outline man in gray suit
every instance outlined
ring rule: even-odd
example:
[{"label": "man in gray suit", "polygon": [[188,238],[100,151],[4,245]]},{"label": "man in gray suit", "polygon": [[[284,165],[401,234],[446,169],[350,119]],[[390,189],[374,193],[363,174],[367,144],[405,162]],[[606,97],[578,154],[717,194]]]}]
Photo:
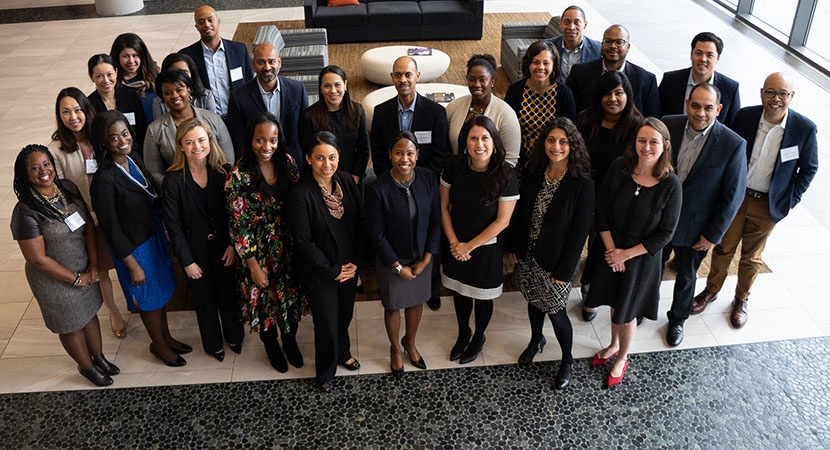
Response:
[{"label": "man in gray suit", "polygon": [[671,347],[682,343],[685,321],[690,315],[698,269],[709,249],[720,242],[733,219],[743,199],[746,186],[746,140],[716,120],[722,108],[719,89],[711,84],[701,83],[692,88],[686,104],[687,115],[665,116],[663,120],[670,133],[670,140],[677,151],[672,154],[677,174],[682,183],[683,197],[680,219],[671,242],[664,250],[664,263],[670,252],[674,249],[677,272],[674,288],[672,307],[668,313],[669,323],[667,342]]},{"label": "man in gray suit", "polygon": [[573,65],[601,58],[601,43],[584,36],[584,31],[588,25],[584,11],[580,6],[572,5],[563,10],[559,24],[564,35],[547,40],[555,45],[560,55],[560,70],[557,82],[564,83],[568,76]]}]

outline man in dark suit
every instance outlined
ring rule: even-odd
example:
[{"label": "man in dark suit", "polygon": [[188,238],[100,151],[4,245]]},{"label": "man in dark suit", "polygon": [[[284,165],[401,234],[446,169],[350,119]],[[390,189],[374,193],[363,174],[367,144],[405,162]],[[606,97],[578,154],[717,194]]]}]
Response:
[{"label": "man in dark suit", "polygon": [[678,346],[683,340],[683,324],[690,314],[698,268],[710,248],[719,243],[736,213],[743,197],[746,184],[746,141],[715,119],[721,110],[718,89],[709,83],[700,83],[693,88],[687,101],[687,115],[673,115],[662,118],[669,131],[673,149],[673,164],[682,183],[683,199],[679,221],[670,245],[664,249],[664,263],[673,248],[677,270],[672,306],[668,313],[669,323],[667,342],[670,346]]},{"label": "man in dark suit", "polygon": [[572,5],[564,10],[561,16],[559,25],[564,35],[547,40],[557,47],[560,58],[560,70],[556,82],[565,83],[572,67],[577,64],[601,58],[601,43],[584,36],[584,31],[587,26],[584,10],[580,6]]},{"label": "man in dark suit", "polygon": [[[391,169],[388,150],[395,136],[402,130],[409,130],[414,133],[419,145],[419,166],[432,170],[439,178],[449,151],[448,122],[445,108],[433,101],[417,93],[416,86],[420,75],[415,60],[407,56],[402,56],[393,63],[391,77],[398,95],[376,106],[373,115],[370,137],[373,169],[377,177]],[[434,311],[440,308],[440,278],[438,264],[434,264],[432,276],[432,296],[427,302],[427,306]],[[441,259],[437,253],[434,258]]]},{"label": "man in dark suit", "polygon": [[242,152],[244,131],[249,117],[258,112],[270,112],[279,117],[282,130],[288,147],[287,151],[302,169],[304,162],[299,129],[301,114],[308,106],[308,99],[305,87],[301,82],[278,75],[281,65],[281,60],[275,47],[269,43],[262,43],[254,49],[253,67],[257,77],[231,92],[229,103],[228,127],[238,159]]},{"label": "man in dark suit", "polygon": [[196,28],[200,35],[200,40],[178,52],[190,56],[198,67],[202,82],[209,86],[214,96],[218,112],[223,118],[227,118],[229,93],[254,77],[251,65],[251,59],[245,44],[221,38],[219,32],[220,20],[216,12],[212,7],[205,5],[198,8],[194,15]]},{"label": "man in dark suit", "polygon": [[631,84],[634,94],[634,102],[638,109],[646,116],[660,117],[660,102],[655,75],[636,65],[625,60],[630,47],[629,32],[623,25],[612,25],[604,31],[601,49],[602,58],[573,66],[566,82],[573,92],[576,101],[577,113],[586,108],[590,103],[595,84],[602,74],[611,70],[625,73]]},{"label": "man in dark suit", "polygon": [[723,42],[719,37],[710,32],[701,32],[694,37],[691,44],[691,67],[664,73],[659,88],[659,94],[661,102],[661,115],[685,114],[685,102],[693,86],[699,83],[705,82],[714,85],[720,90],[722,108],[717,120],[726,125],[731,124],[740,107],[739,83],[715,70],[723,49]]},{"label": "man in dark suit", "polygon": [[692,314],[703,312],[708,304],[715,300],[727,275],[728,268],[739,244],[741,248],[737,285],[731,309],[730,322],[736,328],[744,327],[748,318],[747,305],[751,287],[762,266],[761,255],[775,224],[787,216],[791,208],[798,204],[816,174],[818,166],[817,126],[809,119],[788,108],[795,94],[791,79],[780,73],[773,73],[767,77],[761,92],[762,105],[744,108],[739,111],[732,125],[733,129],[747,140],[748,178],[745,196],[736,216],[720,243],[714,250],[706,289],[696,296],[692,308]]}]

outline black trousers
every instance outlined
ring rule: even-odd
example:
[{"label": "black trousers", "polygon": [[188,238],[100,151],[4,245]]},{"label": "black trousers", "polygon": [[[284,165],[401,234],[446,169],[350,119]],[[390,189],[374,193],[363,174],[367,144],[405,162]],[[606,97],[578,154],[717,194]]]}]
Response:
[{"label": "black trousers", "polygon": [[244,337],[244,329],[239,317],[239,303],[234,286],[234,266],[224,267],[221,258],[226,248],[215,244],[213,240],[207,242],[206,260],[196,261],[203,273],[201,278],[196,280],[187,278],[189,287],[193,298],[203,347],[207,353],[215,353],[223,348],[223,334],[228,343],[235,344],[241,344]]},{"label": "black trousers", "polygon": [[348,330],[353,317],[356,281],[356,277],[342,283],[329,280],[318,280],[314,288],[305,292],[311,308],[314,328],[316,375],[318,382],[327,382],[332,380],[335,376],[338,363],[344,363],[351,358],[350,341]]},{"label": "black trousers", "polygon": [[698,251],[691,248],[693,247],[674,247],[668,245],[664,248],[663,257],[663,262],[667,261],[669,253],[674,249],[677,274],[674,286],[672,306],[667,314],[670,321],[685,321],[689,317],[694,295],[698,270],[708,251]]}]

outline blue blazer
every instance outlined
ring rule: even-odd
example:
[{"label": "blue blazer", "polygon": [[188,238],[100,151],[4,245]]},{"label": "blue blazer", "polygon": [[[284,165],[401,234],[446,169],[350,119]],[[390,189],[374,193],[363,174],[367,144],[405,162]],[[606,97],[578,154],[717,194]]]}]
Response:
[{"label": "blue blazer", "polygon": [[[246,45],[242,43],[225,39],[222,39],[224,46],[228,70],[228,79],[231,80],[230,71],[237,68],[241,68],[243,73],[243,78],[235,81],[231,81],[231,91],[241,87],[245,82],[254,78],[251,58]],[[185,48],[180,49],[178,53],[187,55],[191,57],[199,69],[201,79],[207,88],[211,88],[210,80],[204,60],[204,54],[201,41],[198,41]]]},{"label": "blue blazer", "polygon": [[[279,118],[288,148],[287,151],[297,162],[302,171],[303,155],[299,133],[300,120],[303,112],[308,106],[308,97],[303,83],[279,75],[280,95],[280,110]],[[267,112],[266,106],[262,99],[258,84],[258,80],[252,79],[230,94],[228,108],[228,125],[237,159],[241,157],[243,146],[243,135],[248,119],[257,112]]]},{"label": "blue blazer", "polygon": [[[796,145],[798,149],[798,158],[782,162],[780,154],[776,159],[769,190],[769,199],[770,215],[773,221],[777,222],[784,218],[795,205],[799,203],[803,194],[809,186],[817,171],[818,165],[817,128],[814,122],[789,108],[786,126],[780,148],[785,149]],[[763,112],[763,107],[759,105],[743,108],[737,114],[732,127],[735,131],[747,141],[746,153],[747,161],[750,159],[754,144],[759,122]]]},{"label": "blue blazer", "polygon": [[[625,64],[624,72],[632,86],[635,104],[640,112],[645,116],[660,117],[660,99],[655,75],[628,61]],[[578,64],[573,67],[566,83],[571,89],[576,100],[577,114],[590,104],[595,85],[602,74],[602,58],[595,60]]]},{"label": "blue blazer", "polygon": [[[659,86],[659,94],[661,102],[661,115],[685,114],[685,94],[691,68],[665,72]],[[716,71],[714,77],[714,85],[721,91],[721,103],[723,107],[718,117],[718,121],[728,126],[732,123],[740,107],[739,83],[732,79]]]},{"label": "blue blazer", "polygon": [[[601,52],[601,43],[585,36],[583,36],[583,42],[581,50],[581,63],[588,62],[602,57]],[[564,84],[566,80],[561,71],[561,56],[565,51],[563,43],[564,36],[558,36],[547,40],[547,41],[555,45],[560,55],[560,70],[557,82]]]},{"label": "blue blazer", "polygon": [[[420,167],[427,168],[439,175],[443,169],[445,161],[449,154],[448,122],[445,108],[439,104],[417,93],[417,98],[411,124],[411,131],[415,133],[423,131],[431,131],[431,143],[426,143],[419,141]],[[397,96],[396,96],[376,106],[374,110],[370,136],[371,154],[375,174],[379,176],[391,168],[388,153],[393,138],[400,130],[397,111]]]},{"label": "blue blazer", "polygon": [[[425,253],[431,253],[434,257],[439,251],[441,228],[441,215],[439,199],[439,185],[436,175],[430,170],[416,166],[414,181],[410,188],[417,206],[416,229],[412,230],[409,212],[409,203],[406,191],[395,183],[389,172],[382,174],[366,191],[366,204],[369,238],[379,260],[384,266],[391,267],[395,261],[411,261],[417,257],[422,258]],[[413,255],[412,247],[413,235],[418,255]]]},{"label": "blue blazer", "polygon": [[[675,247],[690,247],[698,241],[701,235],[714,244],[720,243],[725,233],[735,216],[745,196],[746,182],[746,141],[734,132],[716,120],[697,159],[682,186],[683,197],[679,221],[672,242]],[[673,149],[679,149],[688,117],[681,115],[671,115],[662,118],[669,131]],[[677,167],[677,151],[672,151],[672,164]]]}]

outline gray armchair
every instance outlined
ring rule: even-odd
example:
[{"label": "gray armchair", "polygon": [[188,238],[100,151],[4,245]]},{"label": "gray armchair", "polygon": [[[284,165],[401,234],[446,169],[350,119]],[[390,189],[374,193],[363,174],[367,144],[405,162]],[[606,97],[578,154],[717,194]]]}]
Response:
[{"label": "gray armchair", "polygon": [[561,36],[562,32],[559,24],[560,16],[555,16],[548,22],[532,22],[506,23],[502,24],[502,31],[500,61],[502,67],[511,83],[522,79],[521,62],[529,46],[536,41]]}]

